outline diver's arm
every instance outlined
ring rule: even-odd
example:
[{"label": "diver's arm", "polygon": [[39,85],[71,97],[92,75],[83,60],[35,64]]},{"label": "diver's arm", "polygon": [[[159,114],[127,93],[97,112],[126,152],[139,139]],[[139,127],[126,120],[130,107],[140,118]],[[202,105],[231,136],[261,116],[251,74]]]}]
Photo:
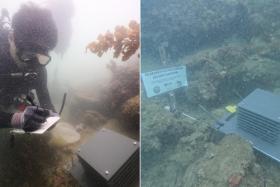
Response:
[{"label": "diver's arm", "polygon": [[52,110],[53,112],[57,112],[56,111],[51,101],[51,100],[48,89],[47,84],[47,72],[45,68],[43,68],[42,71],[39,76],[40,76],[38,82],[37,81],[36,91],[38,98],[41,107],[44,108]]}]

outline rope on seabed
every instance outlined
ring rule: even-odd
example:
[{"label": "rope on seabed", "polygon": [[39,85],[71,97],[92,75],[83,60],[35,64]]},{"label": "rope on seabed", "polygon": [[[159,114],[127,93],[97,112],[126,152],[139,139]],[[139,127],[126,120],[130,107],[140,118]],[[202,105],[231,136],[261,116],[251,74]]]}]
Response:
[{"label": "rope on seabed", "polygon": [[197,119],[187,114],[185,114],[184,112],[181,114],[193,120],[197,120]]}]

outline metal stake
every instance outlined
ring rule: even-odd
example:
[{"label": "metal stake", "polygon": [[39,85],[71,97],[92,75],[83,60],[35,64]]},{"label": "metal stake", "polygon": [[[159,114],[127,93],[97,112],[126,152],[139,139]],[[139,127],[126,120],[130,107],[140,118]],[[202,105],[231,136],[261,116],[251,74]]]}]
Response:
[{"label": "metal stake", "polygon": [[170,112],[173,113],[175,113],[177,111],[176,106],[176,100],[175,93],[172,91],[168,93],[168,100],[170,108]]}]

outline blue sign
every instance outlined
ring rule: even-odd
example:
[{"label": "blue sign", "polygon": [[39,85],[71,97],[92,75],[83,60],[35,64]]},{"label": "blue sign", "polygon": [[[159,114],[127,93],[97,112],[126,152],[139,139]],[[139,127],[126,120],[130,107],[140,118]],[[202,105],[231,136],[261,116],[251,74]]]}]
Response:
[{"label": "blue sign", "polygon": [[147,97],[152,97],[158,95],[177,89],[188,85],[187,81],[186,68],[185,66],[177,66],[179,67],[174,67],[143,73],[141,74],[142,80],[143,81]]}]

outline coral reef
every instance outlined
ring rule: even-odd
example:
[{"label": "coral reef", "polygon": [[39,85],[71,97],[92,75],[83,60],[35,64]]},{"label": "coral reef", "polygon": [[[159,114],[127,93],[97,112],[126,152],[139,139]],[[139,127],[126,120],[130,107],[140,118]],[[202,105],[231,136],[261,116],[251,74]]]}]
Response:
[{"label": "coral reef", "polygon": [[109,50],[112,49],[114,53],[114,58],[121,56],[123,63],[118,65],[116,62],[112,61],[106,66],[111,72],[112,76],[111,80],[108,85],[102,88],[103,95],[101,96],[100,101],[104,107],[106,115],[111,117],[116,116],[120,116],[120,118],[127,118],[123,121],[130,122],[134,122],[138,127],[139,123],[139,56],[136,58],[131,57],[136,53],[139,48],[140,42],[139,34],[140,28],[139,24],[135,21],[130,21],[129,25],[128,27],[122,26],[116,26],[114,34],[109,31],[103,35],[99,35],[97,41],[90,43],[87,47],[91,52],[96,54],[100,57]]},{"label": "coral reef", "polygon": [[[204,146],[201,142],[207,141],[209,133],[209,125],[202,121],[194,121],[183,116],[176,116],[168,111],[165,110],[161,99],[155,101],[142,98],[141,103],[141,125],[142,157],[143,181],[152,182],[156,182],[151,178],[156,178],[156,170],[154,175],[147,171],[153,171],[152,167],[159,162],[167,164],[159,166],[163,169],[167,166],[169,162],[173,163],[177,163],[175,169],[178,164],[185,167],[197,156],[201,154],[202,150],[204,150]],[[147,186],[153,186],[151,183]],[[170,152],[172,156],[168,156]],[[165,158],[166,153],[168,158]],[[168,176],[168,173],[164,174]]]},{"label": "coral reef", "polygon": [[248,9],[242,1],[226,1],[214,0],[210,1],[202,0],[199,1],[195,0],[181,1],[183,0],[169,0],[157,1],[146,1],[142,2],[142,16],[141,22],[142,28],[141,36],[142,40],[142,54],[148,53],[158,56],[158,46],[165,41],[169,43],[168,51],[173,59],[176,59],[184,54],[191,52],[204,46],[213,44],[235,35],[245,38],[250,38],[251,32],[251,21],[248,15]]},{"label": "coral reef", "polygon": [[[257,88],[279,92],[280,84],[279,46],[280,42],[280,22],[278,18],[280,5],[278,1],[273,0],[261,1],[219,0],[209,1],[203,0],[191,1],[174,0],[176,1],[164,0],[160,3],[156,1],[143,2],[142,21],[142,70],[148,71],[163,68],[164,64],[157,63],[160,57],[158,46],[166,41],[166,55],[173,59],[167,62],[174,63],[172,66],[186,65],[189,85],[184,89],[176,90],[177,106],[179,111],[186,111],[191,115],[198,119],[196,122],[172,115],[162,109],[167,103],[163,95],[149,99],[145,98],[144,89],[142,96],[142,159],[142,186],[184,186],[189,187],[194,186],[221,187],[228,186],[232,187],[259,186],[279,186],[279,177],[280,167],[278,163],[265,157],[261,154],[253,151],[250,144],[236,136],[227,136],[221,140],[222,135],[214,131],[211,127],[215,121],[224,115],[226,105],[239,103],[244,97]],[[183,135],[174,129],[185,127]]]},{"label": "coral reef", "polygon": [[138,95],[129,99],[122,105],[122,109],[121,111],[123,119],[129,123],[136,124],[134,125],[139,126],[140,120],[139,122],[140,110],[140,102],[139,95]]},{"label": "coral reef", "polygon": [[[150,155],[150,154],[160,152],[168,147],[176,145],[181,137],[187,134],[190,134],[194,131],[191,125],[192,123],[185,118],[181,118],[177,119],[172,114],[165,110],[163,106],[158,106],[158,104],[145,100],[147,99],[142,99],[142,105],[141,112],[142,118],[141,122],[142,136],[142,148],[143,158],[145,158],[145,154]],[[145,159],[142,160],[145,162]]]},{"label": "coral reef", "polygon": [[117,63],[112,61],[112,62],[108,64],[108,68],[111,72],[111,78],[109,82],[99,87],[100,94],[92,94],[96,92],[85,93],[81,91],[77,90],[72,90],[73,97],[69,109],[70,114],[67,120],[73,124],[79,124],[81,123],[87,126],[92,128],[97,129],[103,125],[108,118],[117,118],[124,121],[126,123],[131,123],[131,122],[137,126],[139,125],[139,64],[138,59],[137,61]]},{"label": "coral reef", "polygon": [[[221,187],[229,185],[230,186],[236,186],[240,183],[242,178],[245,177],[249,169],[253,163],[255,159],[251,145],[240,138],[240,137],[232,135],[233,136],[227,136],[217,145],[210,145],[207,150],[203,157],[197,160],[189,166],[185,173],[185,174],[182,186],[196,186]],[[189,185],[183,185],[184,183]],[[230,152],[232,154],[227,154]]]},{"label": "coral reef", "polygon": [[114,63],[116,62],[112,62],[108,66],[112,73],[112,78],[109,84],[104,87],[103,90],[103,95],[101,98],[102,102],[106,106],[107,112],[108,115],[112,115],[121,113],[121,108],[124,103],[129,99],[139,94],[139,63],[137,62],[132,63],[128,62],[124,62],[120,64]]},{"label": "coral reef", "polygon": [[[183,57],[180,62],[187,65],[187,70],[192,73],[189,77],[189,85],[186,89],[186,96],[189,103],[206,105],[204,106],[216,107],[235,98],[238,99],[244,97],[257,87],[260,87],[266,89],[271,89],[276,86],[277,82],[273,82],[269,80],[277,80],[280,78],[279,73],[280,68],[277,62],[276,62],[270,58],[262,57],[263,52],[269,51],[264,47],[258,47],[257,51],[255,45],[251,45],[231,44],[232,45],[227,45],[217,48],[205,50],[197,53],[186,60]],[[246,83],[246,87],[242,86]]]},{"label": "coral reef", "polygon": [[[142,186],[184,186],[188,187],[195,186],[219,187],[230,186],[263,186],[265,182],[267,186],[277,186],[279,179],[279,165],[261,155],[255,155],[250,144],[236,135],[225,136],[222,140],[218,140],[216,145],[212,141],[213,133],[209,125],[209,120],[194,122],[189,121],[187,118],[181,118],[173,119],[176,117],[162,109],[162,100],[158,98],[151,101],[145,100],[142,106]],[[223,112],[220,109],[213,112],[221,117]],[[180,127],[180,131],[173,131],[172,128],[178,129]],[[202,113],[199,118],[203,118]]]},{"label": "coral reef", "polygon": [[14,147],[10,147],[9,141],[10,137],[9,130],[1,130],[1,142],[0,146],[1,152],[0,159],[1,163],[0,168],[0,186],[57,186],[57,177],[59,177],[60,185],[58,186],[78,186],[74,179],[66,173],[66,170],[62,169],[64,164],[69,161],[69,154],[64,152],[60,149],[58,149],[48,143],[50,136],[49,134],[42,135],[40,136],[23,134],[25,135],[16,135]]},{"label": "coral reef", "polygon": [[[280,6],[278,2],[271,0],[266,1],[236,0],[214,0],[210,2],[203,0],[198,1],[194,0],[185,1],[177,0],[175,1],[165,0],[163,1],[154,1],[152,2],[146,1],[142,3],[142,15],[146,15],[141,19],[142,31],[141,35],[142,39],[142,55],[149,54],[159,58],[158,46],[163,42],[168,42],[168,54],[175,60],[194,51],[198,51],[206,47],[210,47],[214,45],[220,45],[229,39],[234,38],[240,39],[244,41],[250,41],[257,38],[267,42],[272,42],[275,38],[279,37],[279,31],[280,23],[278,18]],[[170,6],[165,6],[166,3]]]},{"label": "coral reef", "polygon": [[[202,121],[194,121],[183,116],[177,116],[165,110],[163,102],[161,98],[150,100],[146,98],[142,98],[142,103],[141,112],[142,118],[141,122],[142,136],[142,186],[178,186],[183,177],[185,171],[187,167],[204,153],[206,148],[205,143],[208,141],[210,132],[209,125]],[[161,176],[160,180],[157,176]]]}]

